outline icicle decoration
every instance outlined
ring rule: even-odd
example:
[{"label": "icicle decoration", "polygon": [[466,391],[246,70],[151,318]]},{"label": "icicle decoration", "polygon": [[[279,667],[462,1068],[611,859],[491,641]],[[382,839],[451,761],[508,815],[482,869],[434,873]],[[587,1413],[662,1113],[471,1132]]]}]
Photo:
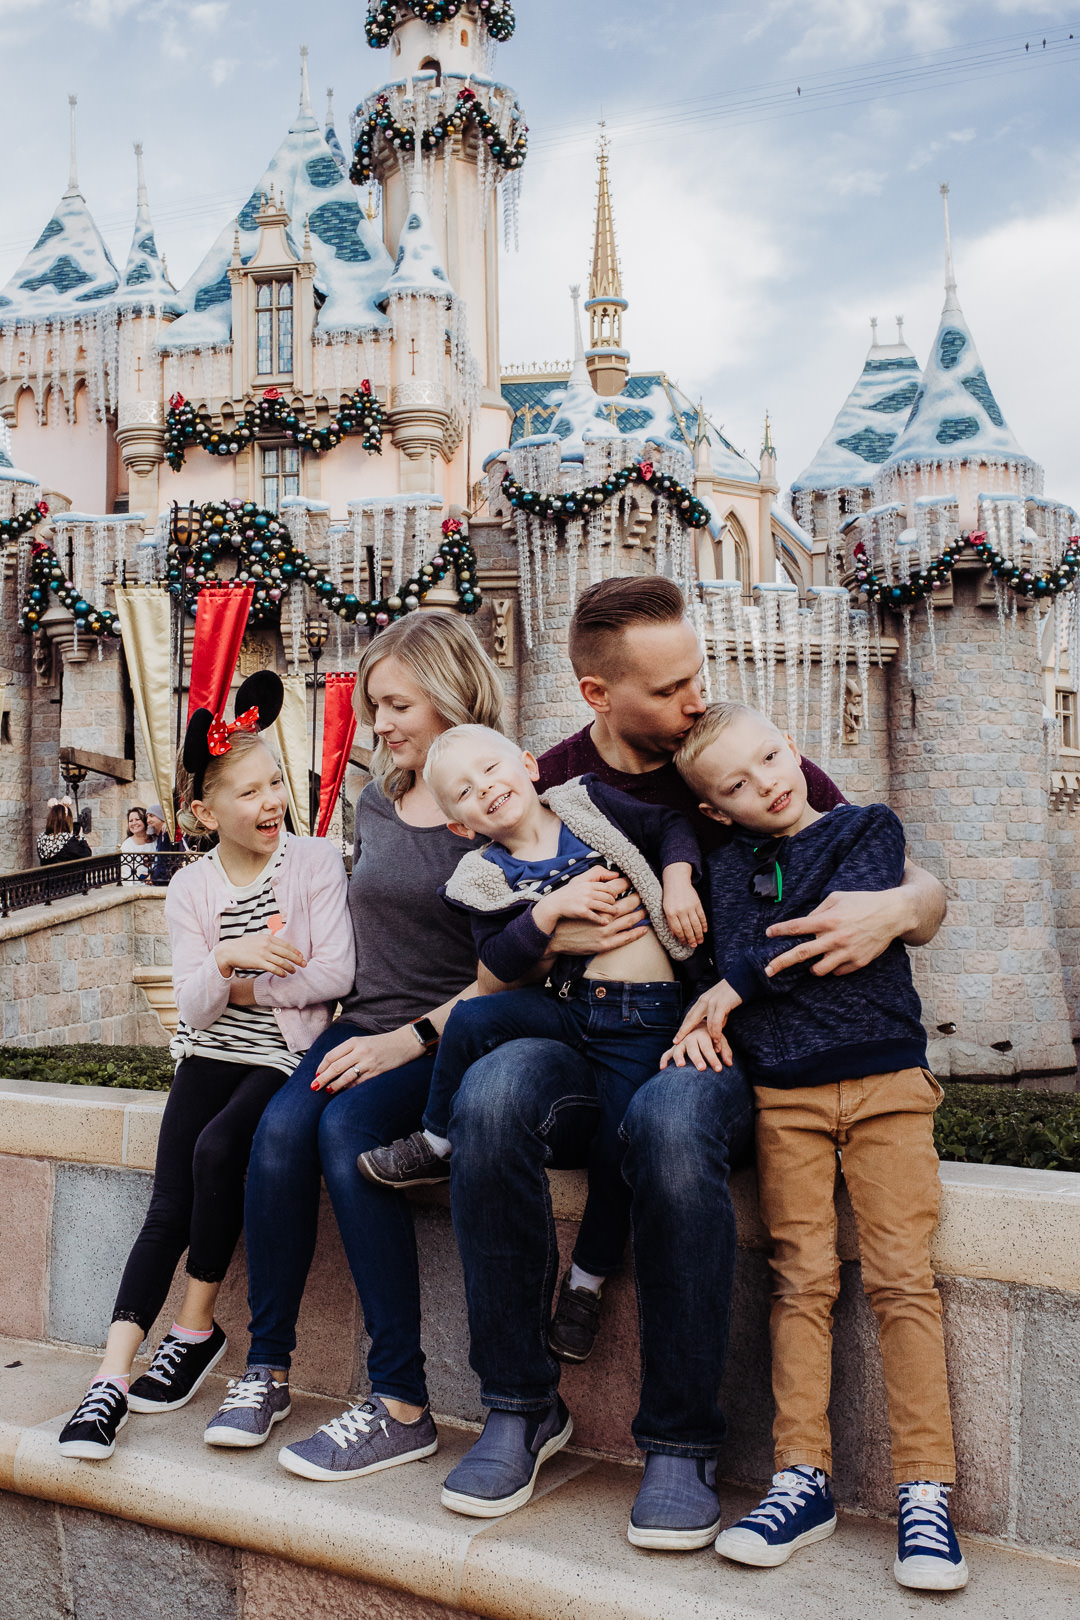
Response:
[{"label": "icicle decoration", "polygon": [[862,711],[862,735],[868,737],[870,725],[870,661],[871,657],[870,616],[866,609],[857,609],[851,612],[851,619],[857,675],[861,697]]},{"label": "icicle decoration", "polygon": [[743,606],[743,621],[749,633],[751,656],[753,664],[756,693],[755,701],[757,708],[767,716],[770,712],[767,699],[767,674],[765,664],[763,637],[762,610],[758,605]]},{"label": "icicle decoration", "polygon": [[745,642],[746,634],[746,608],[743,601],[740,588],[739,594],[732,593],[730,605],[740,689],[740,699],[744,704],[750,701],[747,675]]},{"label": "icicle decoration", "polygon": [[603,520],[601,515],[594,510],[589,513],[586,525],[588,571],[590,585],[599,582],[602,577]]},{"label": "icicle decoration", "polygon": [[392,509],[391,542],[391,565],[392,585],[395,589],[404,578],[404,550],[408,507],[403,503],[396,503]]},{"label": "icicle decoration", "polygon": [[503,244],[505,252],[518,251],[520,246],[519,213],[523,170],[519,168],[508,173],[501,187],[502,219],[503,227]]},{"label": "icicle decoration", "polygon": [[786,718],[788,731],[794,737],[799,736],[799,696],[798,673],[799,645],[799,601],[797,589],[778,593],[779,618],[784,650],[786,687]]},{"label": "icicle decoration", "polygon": [[805,608],[799,612],[801,651],[800,669],[801,675],[802,720],[800,731],[804,740],[808,737],[809,729],[811,684],[813,660],[813,635],[814,613],[812,608]]},{"label": "icicle decoration", "polygon": [[530,559],[534,577],[534,591],[533,598],[538,632],[542,633],[546,630],[545,613],[545,597],[543,575],[543,564],[546,524],[538,518],[530,516],[529,521],[530,543]]},{"label": "icicle decoration", "polygon": [[932,668],[936,671],[938,667],[938,660],[936,638],[935,611],[932,593],[928,593],[925,598],[928,638],[931,656]]},{"label": "icicle decoration", "polygon": [[514,522],[518,548],[518,570],[521,610],[527,648],[531,649],[533,643],[531,573],[529,553],[528,519],[522,511],[514,511]]},{"label": "icicle decoration", "polygon": [[[574,518],[566,524],[566,542],[568,602],[572,613],[576,604],[577,590],[577,580],[580,552],[585,530],[585,521],[580,518]],[[590,521],[594,521],[597,514],[590,514]]]},{"label": "icicle decoration", "polygon": [[819,688],[820,734],[820,752],[822,764],[826,764],[832,753],[832,723],[833,669],[836,653],[837,604],[834,596],[824,591],[819,594],[817,611],[819,635],[820,673]]},{"label": "icicle decoration", "polygon": [[[347,531],[342,525],[330,525],[327,536],[329,568],[330,578],[340,585],[343,577],[343,537]],[[341,670],[343,657],[343,643],[342,639],[343,621],[339,614],[334,614],[336,668]]]},{"label": "icicle decoration", "polygon": [[843,723],[846,692],[848,654],[850,634],[850,607],[846,591],[843,596],[835,599],[837,658],[839,672],[838,683],[838,725],[837,736],[838,746],[843,744]]}]

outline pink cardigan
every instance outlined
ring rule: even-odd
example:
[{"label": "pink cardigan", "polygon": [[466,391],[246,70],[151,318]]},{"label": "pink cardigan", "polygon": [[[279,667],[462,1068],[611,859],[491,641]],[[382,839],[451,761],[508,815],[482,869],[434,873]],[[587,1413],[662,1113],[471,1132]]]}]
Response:
[{"label": "pink cardigan", "polygon": [[[255,1003],[272,1009],[290,1052],[304,1052],[331,1023],[337,1001],[353,988],[355,965],[354,937],[347,905],[347,879],[339,851],[325,839],[299,838],[286,833],[286,848],[272,887],[284,922],[284,937],[302,953],[308,965],[280,978],[264,972],[253,979]],[[178,870],[167,890],[165,912],[171,942],[176,1003],[181,1018],[194,1029],[207,1029],[226,1009],[232,978],[222,976],[212,953],[220,940],[221,916],[233,903],[212,861],[205,857]]]}]

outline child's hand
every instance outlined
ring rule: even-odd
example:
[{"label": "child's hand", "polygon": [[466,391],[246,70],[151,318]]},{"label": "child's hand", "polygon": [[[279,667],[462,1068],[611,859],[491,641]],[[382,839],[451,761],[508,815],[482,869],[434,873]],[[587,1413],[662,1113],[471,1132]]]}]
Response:
[{"label": "child's hand", "polygon": [[687,1012],[675,1036],[673,1047],[677,1046],[694,1030],[703,1024],[713,1045],[725,1065],[731,1065],[734,1061],[730,1046],[724,1034],[724,1028],[730,1013],[742,1004],[742,1000],[725,979],[697,999]]},{"label": "child's hand", "polygon": [[709,1066],[718,1073],[726,1062],[730,1065],[731,1055],[726,1040],[722,1040],[723,1056],[718,1053],[704,1025],[699,1025],[683,1039],[677,1042],[662,1055],[660,1066],[663,1070],[671,1060],[676,1066],[685,1067],[687,1058],[696,1069],[703,1071]]},{"label": "child's hand", "polygon": [[214,955],[218,968],[223,977],[228,977],[234,970],[264,972],[280,977],[293,974],[297,967],[304,967],[308,964],[302,954],[279,934],[275,935],[269,931],[222,942],[215,948]]},{"label": "child's hand", "polygon": [[550,894],[543,896],[533,908],[533,920],[544,933],[551,933],[558,920],[569,919],[603,924],[614,912],[618,897],[627,888],[627,881],[621,873],[602,869],[592,869],[582,873]]},{"label": "child's hand", "polygon": [[690,863],[678,863],[665,868],[663,875],[663,908],[668,925],[678,941],[685,946],[698,946],[703,942],[707,925],[705,914],[699,898],[693,886]]}]

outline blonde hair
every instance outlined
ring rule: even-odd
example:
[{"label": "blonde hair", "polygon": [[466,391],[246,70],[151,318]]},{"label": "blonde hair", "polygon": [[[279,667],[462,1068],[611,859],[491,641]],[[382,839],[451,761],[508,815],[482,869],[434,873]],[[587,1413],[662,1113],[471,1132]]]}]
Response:
[{"label": "blonde hair", "polygon": [[[498,673],[464,618],[456,612],[441,610],[416,611],[394,622],[370,642],[361,656],[353,701],[360,721],[371,725],[375,713],[366,690],[373,668],[385,658],[394,657],[409,670],[440,718],[450,727],[474,723],[502,732],[501,718],[505,695]],[[370,764],[371,773],[391,802],[400,800],[415,784],[416,772],[396,766],[392,753],[381,740],[377,740]]]},{"label": "blonde hair", "polygon": [[441,808],[450,816],[453,807],[445,803],[433,782],[434,773],[440,765],[446,763],[445,757],[453,752],[456,743],[470,738],[496,746],[520,758],[526,752],[502,732],[492,727],[475,723],[467,723],[454,726],[439,735],[430,746],[423,772],[423,780]]},{"label": "blonde hair", "polygon": [[703,784],[695,769],[696,763],[702,754],[726,728],[741,716],[754,716],[770,727],[773,723],[760,711],[744,703],[732,701],[719,701],[709,705],[695,723],[674,756],[675,770],[697,791],[703,791]]},{"label": "blonde hair", "polygon": [[[203,774],[199,801],[205,801],[226,776],[231,766],[244,758],[257,747],[263,747],[280,769],[280,762],[265,733],[238,731],[231,734],[229,750],[220,756],[211,756]],[[210,836],[212,830],[201,821],[193,809],[194,777],[183,765],[182,749],[176,760],[175,787],[179,805],[177,823],[181,831],[190,838],[201,839]]]}]

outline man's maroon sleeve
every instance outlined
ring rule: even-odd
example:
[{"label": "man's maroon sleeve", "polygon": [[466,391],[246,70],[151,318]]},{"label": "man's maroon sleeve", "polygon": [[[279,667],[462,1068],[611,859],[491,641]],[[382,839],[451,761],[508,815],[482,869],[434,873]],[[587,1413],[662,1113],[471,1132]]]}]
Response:
[{"label": "man's maroon sleeve", "polygon": [[807,785],[809,805],[820,814],[829,811],[839,805],[848,802],[841,791],[828,775],[817,766],[803,757],[800,762]]}]

